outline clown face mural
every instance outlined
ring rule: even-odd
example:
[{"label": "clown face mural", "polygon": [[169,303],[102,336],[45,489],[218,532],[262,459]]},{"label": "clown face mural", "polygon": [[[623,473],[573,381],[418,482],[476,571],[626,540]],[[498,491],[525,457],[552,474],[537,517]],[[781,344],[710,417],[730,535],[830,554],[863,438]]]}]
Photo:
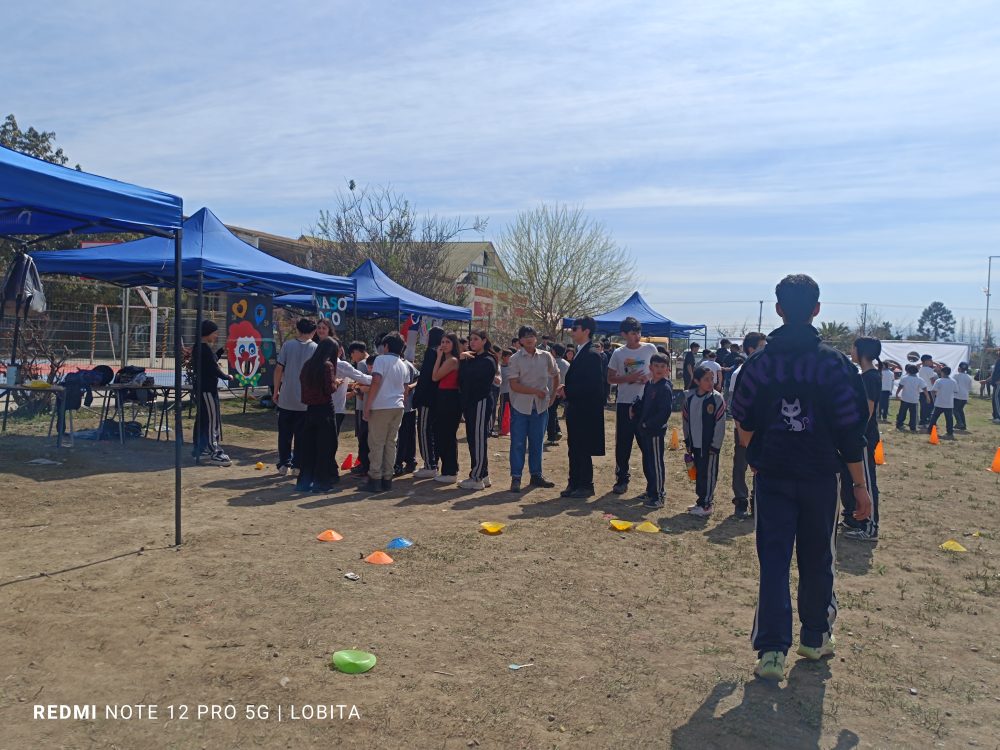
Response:
[{"label": "clown face mural", "polygon": [[228,358],[230,371],[234,373],[239,384],[243,387],[255,387],[261,379],[261,368],[265,360],[262,349],[262,337],[258,330],[247,320],[233,324],[229,329],[227,344]]}]

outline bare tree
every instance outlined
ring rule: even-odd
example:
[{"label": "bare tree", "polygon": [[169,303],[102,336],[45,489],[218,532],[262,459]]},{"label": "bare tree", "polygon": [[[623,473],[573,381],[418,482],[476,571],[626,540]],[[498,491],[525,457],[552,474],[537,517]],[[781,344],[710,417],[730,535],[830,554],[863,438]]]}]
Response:
[{"label": "bare tree", "polygon": [[467,231],[484,232],[488,221],[476,217],[470,224],[459,218],[447,219],[432,215],[418,216],[412,204],[389,186],[357,186],[352,179],[345,190],[339,190],[336,196],[337,207],[332,211],[321,211],[317,225],[310,230],[315,244],[311,265],[315,270],[342,275],[348,274],[367,259],[371,259],[391,278],[418,293],[445,302],[455,302],[454,279],[448,278],[446,271],[445,245]]},{"label": "bare tree", "polygon": [[597,313],[617,306],[635,286],[635,263],[629,251],[616,243],[603,225],[588,218],[581,208],[543,204],[533,210],[520,213],[498,238],[498,250],[510,276],[514,294],[523,300],[528,313],[546,332],[554,334],[561,330],[561,318]]}]

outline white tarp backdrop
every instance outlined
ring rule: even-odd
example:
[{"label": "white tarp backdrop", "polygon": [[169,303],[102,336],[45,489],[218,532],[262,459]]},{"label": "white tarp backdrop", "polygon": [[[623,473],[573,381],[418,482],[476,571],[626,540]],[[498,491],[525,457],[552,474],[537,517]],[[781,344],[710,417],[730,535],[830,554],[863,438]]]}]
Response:
[{"label": "white tarp backdrop", "polygon": [[893,361],[904,367],[908,363],[919,364],[920,356],[930,354],[935,362],[949,366],[956,373],[960,362],[969,362],[970,348],[968,344],[919,341],[891,341],[881,341],[883,361]]}]

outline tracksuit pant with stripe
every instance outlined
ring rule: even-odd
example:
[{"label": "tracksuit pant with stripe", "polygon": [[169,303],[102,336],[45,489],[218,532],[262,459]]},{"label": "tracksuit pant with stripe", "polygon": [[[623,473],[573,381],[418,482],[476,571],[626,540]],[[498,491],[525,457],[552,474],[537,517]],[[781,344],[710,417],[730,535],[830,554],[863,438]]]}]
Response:
[{"label": "tracksuit pant with stripe", "polygon": [[665,466],[664,461],[665,439],[665,431],[651,434],[636,434],[642,456],[643,471],[646,481],[646,494],[648,498],[665,499]]},{"label": "tracksuit pant with stripe", "polygon": [[200,402],[197,410],[194,431],[193,454],[196,459],[206,452],[210,455],[223,453],[221,446],[222,435],[221,410],[219,395],[216,391],[202,392]]},{"label": "tracksuit pant with stripe", "polygon": [[436,453],[433,421],[431,408],[426,406],[416,408],[417,443],[424,469],[436,469],[438,464],[438,457]]},{"label": "tracksuit pant with stripe", "polygon": [[631,404],[618,403],[616,409],[616,445],[615,449],[616,467],[616,483],[628,484],[630,480],[630,461],[633,441],[638,442],[638,437],[635,431],[635,426],[630,416]]},{"label": "tracksuit pant with stripe", "polygon": [[845,464],[841,474],[841,480],[840,495],[843,508],[843,517],[846,525],[855,528],[865,529],[871,534],[877,535],[879,528],[879,489],[877,484],[876,465],[874,459],[875,444],[868,445],[865,449],[862,464],[866,485],[872,502],[872,506],[870,518],[861,522],[856,521],[853,516],[856,506],[853,489],[853,480]]},{"label": "tracksuit pant with stripe", "polygon": [[394,466],[394,470],[401,470],[408,465],[413,466],[416,462],[416,411],[404,411],[399,430]]},{"label": "tracksuit pant with stripe", "polygon": [[753,648],[761,655],[769,650],[787,653],[792,643],[792,617],[789,574],[793,545],[795,549],[799,576],[797,605],[800,624],[800,641],[804,646],[820,648],[826,635],[831,634],[838,610],[834,590],[835,535],[839,508],[837,474],[803,479],[785,479],[768,476],[762,472],[756,476],[755,534],[760,570],[759,596],[751,637]]},{"label": "tracksuit pant with stripe", "polygon": [[706,508],[712,507],[714,503],[714,493],[717,485],[719,464],[719,453],[709,449],[701,449],[695,448],[692,453],[696,469],[696,477],[695,486],[697,497],[697,505]]},{"label": "tracksuit pant with stripe", "polygon": [[491,398],[488,396],[475,402],[466,405],[464,409],[464,416],[466,427],[466,434],[471,463],[470,479],[481,480],[489,475],[488,457],[489,453],[488,441],[490,429]]}]

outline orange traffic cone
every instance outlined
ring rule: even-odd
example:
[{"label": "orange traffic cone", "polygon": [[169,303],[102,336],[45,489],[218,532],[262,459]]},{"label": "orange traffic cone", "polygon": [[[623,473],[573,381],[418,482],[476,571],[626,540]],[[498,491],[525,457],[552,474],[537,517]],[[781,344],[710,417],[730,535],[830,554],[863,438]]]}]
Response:
[{"label": "orange traffic cone", "polygon": [[669,447],[670,450],[678,450],[680,446],[679,441],[678,429],[675,426],[672,430]]},{"label": "orange traffic cone", "polygon": [[382,551],[375,551],[365,558],[365,562],[372,564],[380,564],[380,565],[393,563],[395,561],[389,555]]},{"label": "orange traffic cone", "polygon": [[994,473],[1000,474],[1000,447],[998,447],[989,470]]},{"label": "orange traffic cone", "polygon": [[874,461],[876,465],[880,466],[886,463],[885,459],[884,446],[882,441],[880,440],[877,444],[874,451]]},{"label": "orange traffic cone", "polygon": [[344,471],[347,471],[353,468],[354,463],[354,458],[352,453],[349,453],[342,463],[340,469]]},{"label": "orange traffic cone", "polygon": [[501,425],[500,436],[508,436],[510,433],[510,426],[511,420],[510,407],[509,403],[506,402],[501,420]]},{"label": "orange traffic cone", "polygon": [[317,540],[325,542],[330,542],[339,541],[343,539],[342,535],[331,529],[329,529],[322,532],[317,536]]},{"label": "orange traffic cone", "polygon": [[936,425],[933,425],[931,429],[929,441],[931,445],[939,445],[939,438],[937,430]]}]

